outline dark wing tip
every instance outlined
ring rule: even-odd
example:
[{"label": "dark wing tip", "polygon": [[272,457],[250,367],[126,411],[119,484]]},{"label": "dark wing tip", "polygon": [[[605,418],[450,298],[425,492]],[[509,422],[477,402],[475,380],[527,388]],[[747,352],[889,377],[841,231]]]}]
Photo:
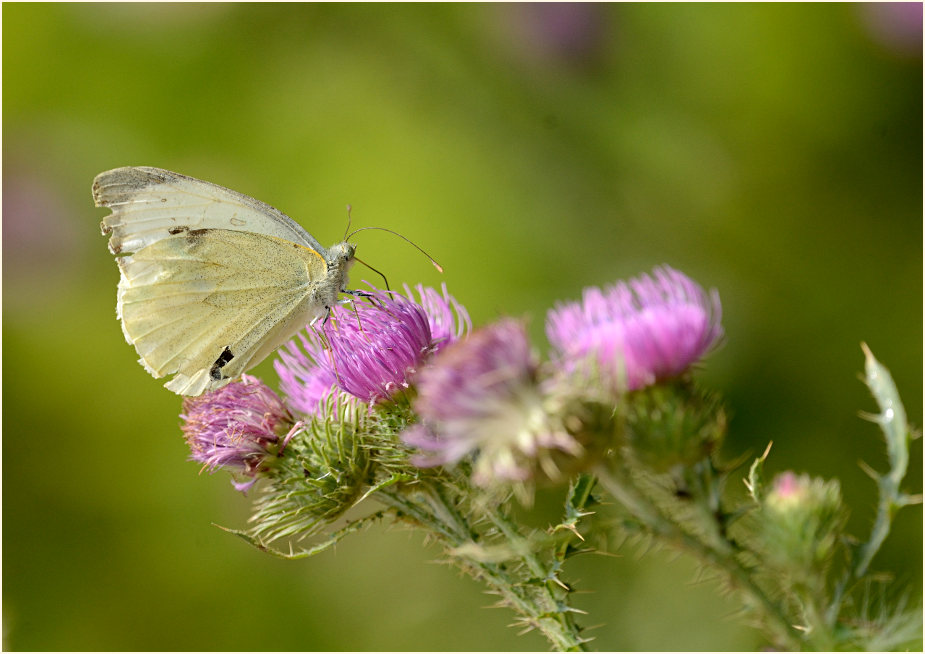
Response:
[{"label": "dark wing tip", "polygon": [[135,167],[130,166],[117,168],[100,173],[95,178],[92,185],[92,194],[97,207],[108,207],[118,202],[123,202],[139,191],[149,186],[166,181],[169,175],[168,171],[151,167]]}]

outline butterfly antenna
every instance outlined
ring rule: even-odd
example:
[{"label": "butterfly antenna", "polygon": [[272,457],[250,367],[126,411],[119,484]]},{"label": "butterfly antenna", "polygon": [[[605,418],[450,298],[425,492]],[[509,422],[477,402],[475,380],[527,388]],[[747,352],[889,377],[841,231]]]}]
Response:
[{"label": "butterfly antenna", "polygon": [[[435,259],[431,256],[419,246],[409,239],[401,234],[390,229],[379,227],[362,227],[348,234],[344,239],[347,240],[354,235],[359,232],[367,230],[381,230],[395,235],[404,240],[414,247],[426,257],[427,257],[434,266],[440,273],[444,272],[442,267],[437,263]],[[368,264],[363,264],[368,266]]]},{"label": "butterfly antenna", "polygon": [[352,206],[349,203],[346,207],[348,220],[346,229],[345,230],[345,235],[344,239],[345,241],[349,238],[347,235],[350,229],[352,220],[351,213]]}]

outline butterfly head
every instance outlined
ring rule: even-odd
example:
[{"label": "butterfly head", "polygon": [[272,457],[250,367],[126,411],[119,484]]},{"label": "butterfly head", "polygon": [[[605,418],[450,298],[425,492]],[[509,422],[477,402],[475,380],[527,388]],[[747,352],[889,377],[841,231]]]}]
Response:
[{"label": "butterfly head", "polygon": [[334,245],[327,250],[327,259],[328,267],[346,271],[352,266],[355,261],[355,254],[356,246],[345,241]]}]

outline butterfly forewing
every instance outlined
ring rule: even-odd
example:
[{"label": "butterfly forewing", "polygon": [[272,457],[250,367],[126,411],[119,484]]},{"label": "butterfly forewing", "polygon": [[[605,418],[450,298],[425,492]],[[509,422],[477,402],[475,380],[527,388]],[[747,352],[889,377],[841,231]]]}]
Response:
[{"label": "butterfly forewing", "polygon": [[114,254],[135,252],[182,229],[222,229],[262,234],[284,239],[313,249],[324,256],[325,250],[309,233],[283,213],[269,205],[230,189],[166,170],[149,167],[122,167],[102,173],[95,178],[92,190],[96,205],[112,209],[113,213],[104,219],[101,226],[104,234],[111,234],[109,248]]}]

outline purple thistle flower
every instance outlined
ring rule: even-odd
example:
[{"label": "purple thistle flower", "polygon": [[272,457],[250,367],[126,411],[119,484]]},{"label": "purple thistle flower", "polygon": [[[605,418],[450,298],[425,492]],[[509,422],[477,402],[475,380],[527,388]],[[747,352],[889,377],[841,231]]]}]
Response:
[{"label": "purple thistle flower", "polygon": [[352,308],[338,306],[333,312],[333,320],[322,328],[323,334],[328,343],[330,355],[325,361],[342,389],[370,404],[390,397],[409,386],[409,379],[432,350],[433,341],[427,316],[423,308],[400,295],[390,295],[380,291],[373,293],[372,303],[354,302]]},{"label": "purple thistle flower", "polygon": [[328,324],[300,335],[301,346],[292,340],[282,352],[275,366],[281,378],[281,386],[294,407],[311,416],[323,411],[325,398],[337,387],[368,403],[375,403],[393,396],[410,385],[411,378],[430,355],[461,337],[470,328],[471,322],[465,309],[442,286],[442,294],[431,288],[417,285],[420,301],[416,302],[411,289],[405,286],[408,297],[371,288],[369,301],[334,307]]},{"label": "purple thistle flower", "polygon": [[[447,345],[460,339],[472,329],[471,321],[467,311],[454,297],[449,294],[445,282],[441,286],[442,293],[438,293],[435,289],[418,284],[415,288],[420,299],[416,301],[424,310],[427,316],[432,338],[432,351],[435,353]],[[414,301],[414,294],[407,284],[403,286],[407,296]]]},{"label": "purple thistle flower", "polygon": [[654,269],[654,278],[644,274],[627,282],[620,282],[602,291],[596,287],[585,289],[582,302],[560,304],[548,312],[546,332],[554,351],[555,362],[569,374],[578,370],[585,374],[596,373],[609,389],[617,391],[637,390],[659,381],[680,375],[714,346],[722,336],[720,299],[715,289],[708,294],[687,276],[667,266]]},{"label": "purple thistle flower", "polygon": [[416,381],[418,394],[413,407],[422,421],[401,434],[404,441],[423,450],[414,463],[423,467],[454,463],[473,451],[478,453],[472,479],[479,485],[487,485],[493,480],[525,480],[531,477],[538,462],[542,467],[550,462],[542,450],[554,449],[576,454],[582,448],[562,430],[553,429],[536,381],[537,359],[531,351],[522,322],[507,319],[476,331],[465,340],[448,347],[420,372]]},{"label": "purple thistle flower", "polygon": [[324,348],[316,332],[312,331],[307,333],[301,332],[298,335],[301,346],[294,339],[278,351],[279,359],[274,362],[274,367],[280,379],[280,389],[287,399],[288,405],[303,415],[310,416],[323,417],[327,398],[338,390],[335,376],[330,369],[317,363],[325,360]]},{"label": "purple thistle flower", "polygon": [[[185,438],[191,449],[190,459],[201,462],[211,472],[224,467],[251,477],[265,469],[263,464],[267,456],[277,454],[298,426],[288,409],[271,389],[255,377],[243,375],[240,381],[232,382],[213,392],[197,397],[189,397],[184,400],[181,418],[184,422],[182,429]],[[256,482],[256,478],[246,482],[233,484],[239,490],[246,490]]]}]

